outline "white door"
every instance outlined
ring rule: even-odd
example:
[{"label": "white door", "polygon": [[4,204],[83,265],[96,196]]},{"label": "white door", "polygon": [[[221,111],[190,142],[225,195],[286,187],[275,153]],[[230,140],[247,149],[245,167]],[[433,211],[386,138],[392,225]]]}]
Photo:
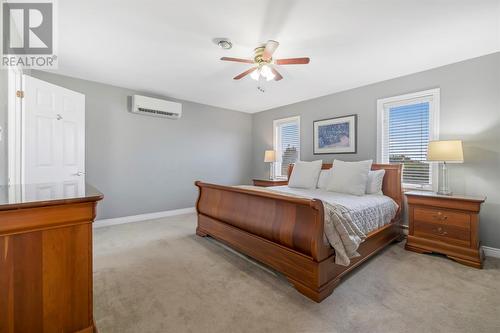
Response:
[{"label": "white door", "polygon": [[[43,184],[40,195],[45,196],[52,192],[57,196],[67,191],[79,193],[84,190],[85,176],[85,95],[46,82],[27,75],[23,75],[23,86],[24,94],[22,110],[23,119],[22,160],[22,182],[26,184]],[[58,188],[48,189],[48,183],[59,183]]]}]

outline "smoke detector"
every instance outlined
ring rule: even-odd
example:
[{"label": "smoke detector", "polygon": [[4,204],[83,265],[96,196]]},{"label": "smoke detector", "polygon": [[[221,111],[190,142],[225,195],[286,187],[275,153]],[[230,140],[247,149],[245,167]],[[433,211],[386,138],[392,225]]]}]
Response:
[{"label": "smoke detector", "polygon": [[232,44],[230,40],[226,38],[216,38],[213,40],[215,44],[219,46],[221,49],[228,50],[232,48]]}]

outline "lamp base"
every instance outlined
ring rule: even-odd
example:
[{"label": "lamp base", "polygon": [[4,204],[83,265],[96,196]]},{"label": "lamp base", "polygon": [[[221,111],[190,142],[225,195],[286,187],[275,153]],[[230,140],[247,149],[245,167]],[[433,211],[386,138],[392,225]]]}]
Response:
[{"label": "lamp base", "polygon": [[447,166],[446,162],[444,162],[439,166],[441,166],[440,171],[440,182],[437,194],[449,196],[452,195],[449,184],[449,175]]},{"label": "lamp base", "polygon": [[274,162],[270,162],[269,178],[271,180],[273,180],[275,175],[274,168]]}]

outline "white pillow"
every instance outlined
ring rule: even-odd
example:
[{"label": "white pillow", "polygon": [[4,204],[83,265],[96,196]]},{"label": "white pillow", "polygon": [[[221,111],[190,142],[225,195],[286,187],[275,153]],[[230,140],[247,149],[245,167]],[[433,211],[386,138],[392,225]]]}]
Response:
[{"label": "white pillow", "polygon": [[369,171],[368,176],[368,178],[366,186],[366,194],[383,194],[382,189],[383,181],[385,173],[385,169],[380,169],[382,170]]},{"label": "white pillow", "polygon": [[322,160],[319,160],[311,162],[306,162],[300,161],[295,163],[288,183],[288,187],[299,188],[312,189],[316,188],[318,180],[322,165]]},{"label": "white pillow", "polygon": [[372,160],[361,161],[357,162],[346,162],[338,160],[334,160],[333,165],[332,172],[328,182],[327,189],[329,191],[351,194],[361,196],[365,194],[368,177],[368,174],[371,168]]},{"label": "white pillow", "polygon": [[326,190],[328,182],[332,168],[327,170],[321,170],[319,176],[317,186],[317,188],[321,189]]}]

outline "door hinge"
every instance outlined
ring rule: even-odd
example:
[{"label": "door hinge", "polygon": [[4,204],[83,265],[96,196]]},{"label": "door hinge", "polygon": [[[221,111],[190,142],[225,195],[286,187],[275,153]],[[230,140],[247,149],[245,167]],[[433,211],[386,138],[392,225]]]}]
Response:
[{"label": "door hinge", "polygon": [[24,98],[24,91],[20,90],[17,90],[16,92],[16,96],[19,98]]}]

